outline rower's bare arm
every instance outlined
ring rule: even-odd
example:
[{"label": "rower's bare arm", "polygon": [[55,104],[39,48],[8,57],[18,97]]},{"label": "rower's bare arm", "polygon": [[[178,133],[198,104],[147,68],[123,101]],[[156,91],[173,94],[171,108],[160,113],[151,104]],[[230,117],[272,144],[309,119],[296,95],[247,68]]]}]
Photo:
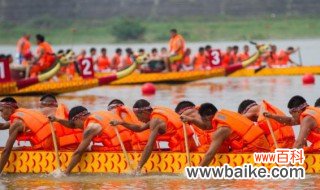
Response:
[{"label": "rower's bare arm", "polygon": [[185,122],[191,123],[204,130],[208,130],[212,129],[212,128],[211,124],[209,127],[207,124],[197,117],[193,117],[182,115],[181,114],[181,119],[184,123]]},{"label": "rower's bare arm", "polygon": [[164,122],[160,120],[154,119],[150,121],[150,126],[151,132],[149,137],[148,140],[147,144],[144,149],[142,153],[141,159],[140,160],[138,164],[137,171],[140,172],[140,171],[149,158],[151,154],[153,147],[154,144],[159,133],[159,131],[165,132],[166,128],[166,126]]},{"label": "rower's bare arm", "polygon": [[74,123],[71,122],[67,120],[63,119],[57,118],[54,116],[48,116],[49,120],[52,122],[57,122],[64,126],[68,128],[70,128],[74,129],[75,127]]},{"label": "rower's bare arm", "polygon": [[113,126],[121,125],[130,130],[136,132],[141,132],[146,130],[150,128],[149,122],[141,126],[141,125],[134,124],[128,123],[121,121],[112,121],[109,123]]},{"label": "rower's bare arm", "polygon": [[298,137],[295,142],[293,146],[293,148],[303,148],[303,146],[305,146],[307,141],[306,139],[310,132],[313,127],[317,127],[315,126],[317,125],[313,118],[309,116],[310,117],[306,116],[301,122],[301,125]]},{"label": "rower's bare arm", "polygon": [[5,166],[9,158],[12,148],[17,137],[19,132],[23,131],[23,125],[22,121],[18,120],[16,120],[12,125],[12,126],[9,131],[9,137],[6,143],[6,145],[4,149],[1,154],[0,165],[0,171],[2,174],[3,169]]},{"label": "rower's bare arm", "polygon": [[102,128],[99,124],[95,123],[91,123],[84,132],[83,139],[74,153],[73,152],[72,158],[65,172],[68,176],[70,174],[72,170],[80,161],[83,154],[86,150],[90,144],[93,138],[101,132]]},{"label": "rower's bare arm", "polygon": [[268,118],[270,118],[282,124],[287,125],[297,125],[300,123],[297,123],[294,119],[294,118],[286,116],[284,116],[274,115],[267,112],[264,112],[263,115]]},{"label": "rower's bare arm", "polygon": [[200,166],[208,166],[213,159],[217,151],[223,143],[229,136],[231,133],[231,129],[227,127],[219,127],[216,132],[215,131],[212,137],[213,140],[210,145],[209,149],[206,153],[204,159],[201,161]]},{"label": "rower's bare arm", "polygon": [[0,123],[0,130],[4,130],[9,129],[10,125],[7,121],[6,123]]}]

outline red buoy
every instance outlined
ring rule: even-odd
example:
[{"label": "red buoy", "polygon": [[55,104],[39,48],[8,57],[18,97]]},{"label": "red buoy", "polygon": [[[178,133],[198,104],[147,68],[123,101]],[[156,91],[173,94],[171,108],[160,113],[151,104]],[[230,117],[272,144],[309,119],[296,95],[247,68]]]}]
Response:
[{"label": "red buoy", "polygon": [[144,95],[152,95],[156,93],[156,88],[154,84],[152,83],[145,83],[146,84],[143,84],[142,88],[141,88],[143,96]]},{"label": "red buoy", "polygon": [[305,84],[314,84],[315,82],[315,78],[313,74],[305,74],[302,79],[304,85]]}]

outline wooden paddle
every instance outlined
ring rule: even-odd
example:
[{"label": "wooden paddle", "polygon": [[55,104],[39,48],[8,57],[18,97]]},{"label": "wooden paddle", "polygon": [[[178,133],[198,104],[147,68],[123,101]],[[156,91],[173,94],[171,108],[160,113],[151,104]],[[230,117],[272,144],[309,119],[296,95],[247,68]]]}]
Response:
[{"label": "wooden paddle", "polygon": [[[272,129],[272,126],[270,122],[269,118],[265,117],[266,119],[267,124],[271,135],[276,148],[278,148],[278,146],[274,133]],[[262,106],[261,110],[262,108],[262,113],[266,112],[266,110],[264,106]]]},{"label": "wooden paddle", "polygon": [[259,44],[253,41],[249,41],[249,43],[256,46],[257,45]]},{"label": "wooden paddle", "polygon": [[114,126],[114,131],[115,129],[116,134],[121,146],[123,153],[128,164],[132,172],[134,169],[131,164],[129,157],[124,145],[119,133],[117,126]]},{"label": "wooden paddle", "polygon": [[57,167],[58,170],[61,170],[60,162],[60,158],[59,155],[57,142],[55,133],[53,124],[54,123],[50,122],[50,126],[53,140],[56,157]]},{"label": "wooden paddle", "polygon": [[299,66],[303,66],[302,58],[300,48],[298,50],[299,62]]},{"label": "wooden paddle", "polygon": [[183,128],[184,136],[185,144],[186,154],[187,158],[188,166],[191,167],[190,152],[189,153],[188,139],[187,135],[186,126],[184,122],[183,123]]},{"label": "wooden paddle", "polygon": [[268,66],[264,65],[263,65],[259,67],[254,69],[254,72],[255,74],[259,72]]}]

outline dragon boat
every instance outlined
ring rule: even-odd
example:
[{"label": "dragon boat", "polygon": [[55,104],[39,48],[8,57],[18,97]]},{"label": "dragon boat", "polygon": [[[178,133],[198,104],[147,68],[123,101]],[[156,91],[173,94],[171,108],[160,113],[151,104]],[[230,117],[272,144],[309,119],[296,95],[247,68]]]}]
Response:
[{"label": "dragon boat", "polygon": [[[81,161],[73,170],[74,173],[131,173],[131,168],[136,166],[141,157],[141,152],[129,152],[130,166],[127,162],[123,153],[121,152],[87,152],[82,157]],[[50,151],[21,151],[13,150],[6,166],[3,172],[12,173],[49,173],[54,171],[57,166],[55,153]],[[180,174],[184,172],[184,168],[188,166],[186,153],[160,151],[158,152],[153,152],[143,168],[143,172],[150,173],[169,173]],[[252,153],[241,153],[237,154],[217,154],[209,166],[222,166],[227,163],[231,166],[240,166],[244,164],[251,164],[254,166],[264,166],[269,169],[276,164],[256,164]],[[311,174],[320,173],[320,169],[319,165],[320,161],[320,154],[305,154],[305,162],[302,166],[305,168],[306,172]],[[62,171],[64,170],[70,161],[73,152],[60,152],[59,154]],[[191,153],[190,156],[191,166],[197,166],[204,157],[204,153]]]},{"label": "dragon boat", "polygon": [[71,80],[67,80],[66,78],[62,78],[58,81],[46,81],[57,73],[58,69],[52,70],[44,77],[37,77],[42,79],[32,83],[29,81],[36,81],[27,78],[17,82],[12,82],[0,83],[0,95],[14,95],[37,94],[51,93],[56,94],[64,93],[87,89],[109,84],[113,85],[126,84],[133,84],[149,82],[186,82],[209,78],[229,75],[237,71],[247,67],[254,63],[259,58],[261,54],[265,52],[269,46],[267,45],[263,45],[258,48],[256,53],[243,62],[229,66],[225,68],[219,68],[208,71],[191,71],[181,72],[159,73],[138,73],[134,72],[139,64],[145,63],[144,62],[145,57],[138,57],[130,67],[116,73],[96,73],[93,78],[84,78],[76,76]]}]

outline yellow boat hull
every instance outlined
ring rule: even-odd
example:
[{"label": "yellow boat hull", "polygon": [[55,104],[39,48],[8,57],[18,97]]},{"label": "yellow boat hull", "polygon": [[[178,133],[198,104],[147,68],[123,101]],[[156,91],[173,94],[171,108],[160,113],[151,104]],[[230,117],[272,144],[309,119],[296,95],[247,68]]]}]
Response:
[{"label": "yellow boat hull", "polygon": [[307,73],[316,74],[320,74],[320,66],[304,66],[302,67],[297,67],[277,68],[265,68],[258,72],[259,73],[254,73],[254,70],[252,69],[245,69],[239,70],[235,72],[230,75],[232,77],[245,77],[264,76],[282,76],[299,75],[303,75]]},{"label": "yellow boat hull", "polygon": [[[10,173],[50,173],[56,169],[56,158],[54,152],[38,151],[12,151],[8,163],[3,171]],[[107,153],[103,152],[89,152],[84,154],[79,164],[74,168],[73,172],[90,173],[126,173],[130,172],[130,168],[124,157],[123,153],[118,153],[112,152]],[[143,168],[144,171],[148,173],[169,173],[180,174],[184,172],[184,169],[187,165],[187,158],[185,153],[161,152],[154,152]],[[228,163],[231,166],[240,166],[247,163],[250,163],[256,166],[261,166],[261,164],[254,164],[253,154],[217,154],[211,165],[214,166],[221,166]],[[320,159],[320,154],[305,154],[306,157],[304,165],[307,173],[320,173],[320,169],[319,165]],[[72,152],[60,152],[60,160],[62,169],[66,168],[71,159]],[[205,155],[202,153],[191,153],[191,163],[193,166],[197,166]],[[128,153],[134,167],[141,158],[141,153]],[[275,164],[264,164],[267,168],[271,168]]]},{"label": "yellow boat hull", "polygon": [[[14,82],[10,83],[0,84],[0,95],[12,95],[35,94],[53,93],[57,94],[70,92],[85,89],[93,88],[98,86],[98,78],[109,74],[103,73],[97,73],[96,76],[97,78],[91,79],[83,79],[80,77],[74,77],[74,79],[70,81],[65,78],[60,78],[59,82],[44,82],[40,83],[18,90]],[[148,82],[161,83],[183,82],[187,82],[204,79],[224,76],[225,69],[219,68],[209,71],[190,71],[182,72],[160,73],[153,73],[141,74],[136,72],[110,83],[112,85],[139,84]],[[227,77],[244,77],[267,76],[277,76],[302,75],[306,73],[320,74],[320,66],[306,66],[302,67],[278,68],[266,68],[255,74],[253,69],[244,69],[237,71]]]}]

